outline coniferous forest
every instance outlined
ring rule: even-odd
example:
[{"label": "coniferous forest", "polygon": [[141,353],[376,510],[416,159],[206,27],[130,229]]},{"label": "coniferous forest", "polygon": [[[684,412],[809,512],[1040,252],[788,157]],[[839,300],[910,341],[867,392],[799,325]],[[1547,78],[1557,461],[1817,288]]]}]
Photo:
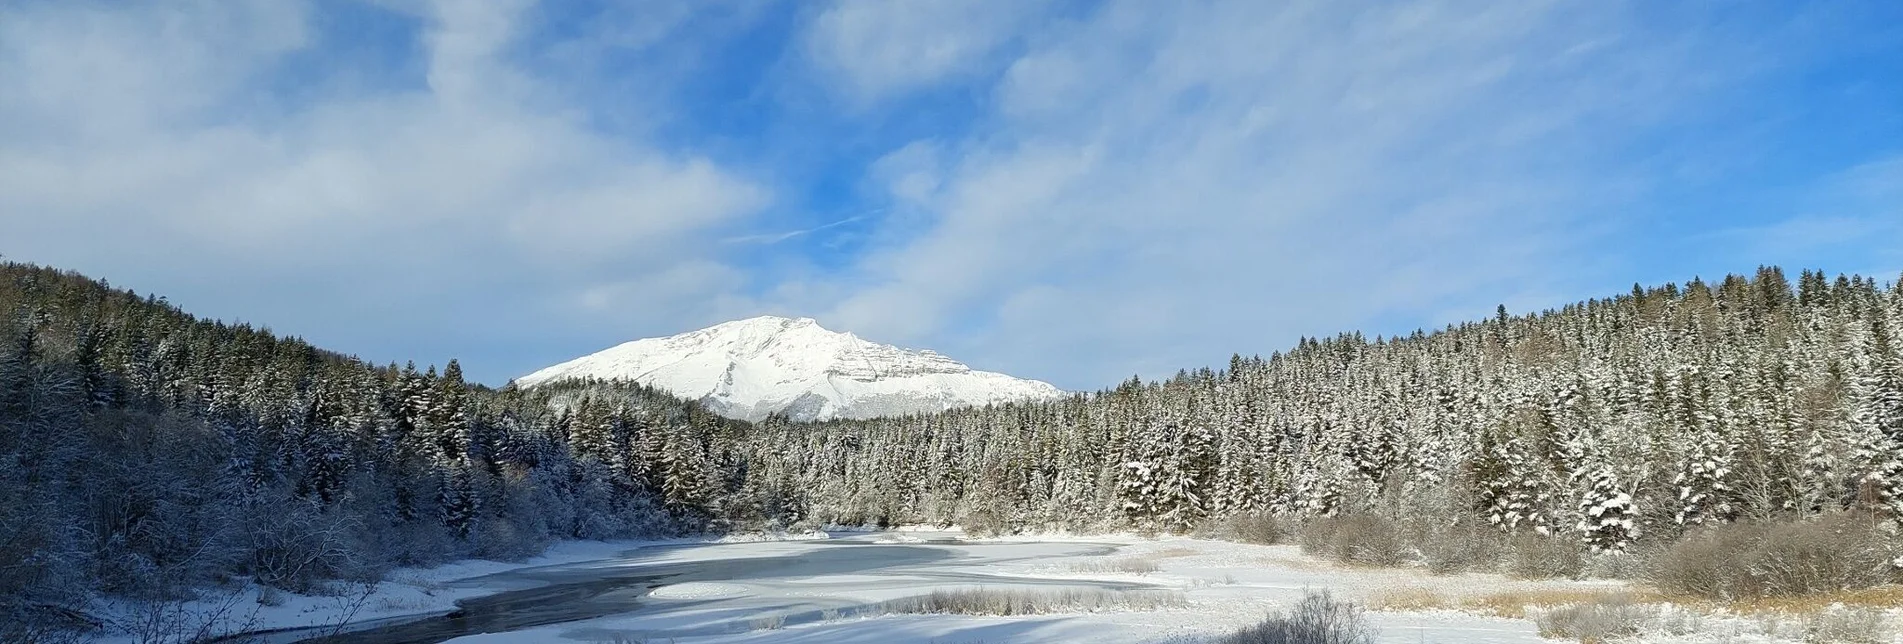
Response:
[{"label": "coniferous forest", "polygon": [[1526,316],[1509,314],[1405,337],[1308,339],[1275,354],[1053,401],[865,421],[740,423],[639,385],[593,382],[498,390],[463,382],[460,366],[374,365],[248,326],[198,320],[160,299],[50,268],[10,263],[0,269],[0,612],[12,622],[84,627],[89,600],[100,596],[162,598],[239,577],[295,591],[336,579],[372,579],[393,566],[532,554],[551,541],[821,525],[960,524],[974,530],[1148,530],[1187,533],[1235,516],[1268,516],[1294,522],[1365,516],[1461,534],[1532,538],[1601,557],[1654,550],[1704,526],[1843,514],[1887,522],[1903,512],[1903,287],[1864,277],[1802,272],[1793,284],[1781,270],[1650,288]]}]

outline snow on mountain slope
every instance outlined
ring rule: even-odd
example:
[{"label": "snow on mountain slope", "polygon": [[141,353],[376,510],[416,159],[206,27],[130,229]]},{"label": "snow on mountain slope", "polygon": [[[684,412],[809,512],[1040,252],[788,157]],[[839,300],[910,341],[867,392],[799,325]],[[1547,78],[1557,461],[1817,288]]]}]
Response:
[{"label": "snow on mountain slope", "polygon": [[730,322],[676,336],[638,340],[516,378],[517,386],[528,387],[559,380],[591,378],[631,380],[663,389],[682,397],[700,400],[715,412],[737,419],[760,420],[777,411],[797,420],[870,417],[935,412],[954,408],[1024,400],[1061,397],[1065,393],[1047,383],[976,370],[929,350],[915,351],[867,341],[850,334],[827,331],[811,319],[768,316]]}]

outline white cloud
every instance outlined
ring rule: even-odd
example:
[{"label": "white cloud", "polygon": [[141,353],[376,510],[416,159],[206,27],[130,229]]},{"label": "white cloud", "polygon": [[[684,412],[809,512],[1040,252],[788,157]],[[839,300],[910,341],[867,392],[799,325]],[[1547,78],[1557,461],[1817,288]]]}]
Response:
[{"label": "white cloud", "polygon": [[[1843,15],[1713,16],[1646,3],[1115,1],[1088,3],[839,0],[786,16],[761,0],[620,2],[583,16],[524,0],[386,0],[422,25],[414,55],[398,64],[336,56],[318,3],[209,1],[137,4],[49,3],[0,5],[0,251],[166,292],[195,312],[267,320],[329,346],[403,359],[451,349],[506,352],[526,362],[468,361],[505,376],[615,340],[665,334],[763,310],[811,316],[880,340],[937,348],[981,366],[1084,388],[1288,346],[1295,336],[1470,318],[1505,300],[1517,309],[1597,293],[1604,274],[1628,268],[1603,242],[1634,227],[1619,214],[1665,182],[1714,182],[1769,151],[1745,135],[1681,135],[1680,127],[1738,123],[1728,91],[1769,70],[1803,68]],[[1894,230],[1898,164],[1849,172],[1797,219],[1765,213],[1733,239],[1840,248],[1846,238]],[[723,46],[778,29],[798,29],[779,53]],[[855,177],[832,165],[871,147],[888,151]],[[945,109],[902,99],[956,97]],[[324,65],[360,65],[325,77]]]},{"label": "white cloud", "polygon": [[[158,3],[111,10],[73,3],[0,10],[0,155],[0,252],[139,284],[143,280],[189,297],[192,282],[219,289],[282,288],[319,276],[329,289],[365,291],[351,301],[402,301],[381,328],[323,326],[332,316],[293,310],[292,301],[204,312],[279,320],[291,329],[351,349],[355,331],[399,344],[439,314],[428,309],[496,298],[484,285],[584,290],[610,266],[614,282],[645,279],[700,284],[717,269],[670,271],[670,265],[716,262],[707,250],[722,229],[769,204],[770,190],[711,161],[593,132],[574,107],[504,55],[518,38],[525,3],[447,1],[411,7],[424,25],[425,85],[373,91],[325,91],[284,102],[267,88],[285,57],[311,45],[310,6],[281,2]],[[461,333],[509,335],[534,332],[522,325],[459,328]],[[531,318],[541,313],[505,306],[495,315]],[[680,299],[694,294],[657,285],[656,292]]]},{"label": "white cloud", "polygon": [[978,73],[994,63],[1001,49],[1012,42],[1031,21],[1043,13],[1045,1],[1036,0],[836,0],[815,16],[804,37],[807,54],[825,70],[835,73],[846,89],[860,99],[875,99]]},{"label": "white cloud", "polygon": [[[1419,311],[1485,310],[1566,281],[1597,215],[1622,196],[1614,186],[1634,180],[1603,153],[1700,101],[1690,58],[1726,53],[1723,43],[1653,29],[1618,5],[1414,3],[1155,3],[1109,2],[1078,21],[1042,31],[996,81],[994,112],[965,140],[941,146],[944,169],[894,191],[930,212],[931,223],[907,243],[877,251],[858,266],[858,288],[838,304],[831,317],[871,337],[937,345],[981,365],[1082,386],[1106,385],[1134,370],[1161,376],[1181,367],[1217,363],[1229,353],[1283,349],[1297,336],[1416,319]],[[908,21],[854,23],[860,33],[906,33]],[[918,156],[901,148],[890,159]]]}]

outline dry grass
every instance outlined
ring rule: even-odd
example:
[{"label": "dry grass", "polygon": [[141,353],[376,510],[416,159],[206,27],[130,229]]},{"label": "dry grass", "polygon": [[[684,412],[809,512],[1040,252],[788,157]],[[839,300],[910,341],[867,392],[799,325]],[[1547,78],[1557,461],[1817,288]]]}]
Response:
[{"label": "dry grass", "polygon": [[1203,551],[1189,548],[1179,547],[1173,547],[1152,552],[1144,553],[1139,556],[1145,559],[1157,560],[1205,555]]},{"label": "dry grass", "polygon": [[1314,558],[1306,557],[1263,556],[1252,559],[1253,563],[1266,567],[1305,572],[1314,572],[1328,570],[1335,567],[1331,562]]},{"label": "dry grass", "polygon": [[1144,575],[1160,571],[1160,566],[1153,560],[1146,557],[1130,557],[1126,558],[1104,559],[1076,563],[1069,566],[1070,571],[1086,573],[1119,573]]},{"label": "dry grass", "polygon": [[1533,618],[1543,638],[1574,640],[1587,644],[1601,644],[1616,639],[1637,635],[1648,626],[1656,622],[1661,612],[1661,605],[1637,604],[1621,597],[1610,597],[1589,603],[1571,604],[1541,611]]},{"label": "dry grass", "polygon": [[1638,603],[1665,602],[1665,598],[1647,589],[1606,589],[1566,588],[1512,590],[1486,594],[1462,596],[1450,596],[1421,587],[1404,587],[1383,592],[1374,596],[1369,603],[1370,609],[1386,611],[1454,610],[1503,618],[1522,619],[1540,611],[1569,605],[1588,604],[1617,600]]},{"label": "dry grass", "polygon": [[1372,610],[1385,611],[1420,611],[1446,609],[1455,607],[1446,596],[1425,588],[1415,587],[1396,588],[1378,593],[1370,599],[1369,606]]},{"label": "dry grass", "polygon": [[1694,623],[1705,617],[1724,614],[1756,619],[1767,633],[1786,627],[1797,627],[1807,642],[1888,642],[1893,632],[1885,612],[1903,607],[1903,586],[1892,586],[1789,597],[1726,602],[1684,595],[1668,595],[1647,587],[1526,589],[1465,596],[1451,595],[1420,587],[1402,587],[1375,594],[1368,603],[1369,610],[1386,611],[1453,610],[1502,618],[1535,620],[1543,636],[1590,643],[1609,641],[1635,633],[1642,627],[1681,634],[1699,629]]},{"label": "dry grass", "polygon": [[1883,611],[1871,608],[1846,608],[1830,610],[1807,619],[1805,625],[1805,641],[1810,642],[1825,642],[1859,644],[1881,644],[1891,641],[1891,632]]},{"label": "dry grass", "polygon": [[1903,585],[1889,585],[1880,587],[1813,594],[1793,597],[1763,598],[1745,601],[1720,602],[1687,595],[1667,594],[1645,586],[1597,589],[1589,588],[1566,588],[1511,590],[1480,595],[1450,596],[1423,587],[1405,587],[1393,589],[1374,595],[1369,602],[1370,609],[1393,611],[1452,609],[1510,618],[1523,618],[1527,608],[1548,608],[1570,604],[1587,603],[1618,597],[1641,603],[1666,603],[1702,610],[1721,610],[1742,615],[1812,616],[1839,608],[1862,609],[1903,609]]},{"label": "dry grass", "polygon": [[1119,573],[1145,575],[1160,571],[1160,566],[1157,562],[1167,559],[1205,555],[1202,551],[1189,548],[1174,547],[1125,557],[1111,558],[1103,558],[1071,564],[1067,567],[1070,571],[1084,573]]},{"label": "dry grass", "polygon": [[888,601],[881,605],[878,612],[897,614],[940,614],[1002,616],[1038,615],[1062,613],[1095,612],[1109,610],[1152,610],[1182,605],[1185,601],[1180,593],[1165,591],[1112,591],[1092,588],[1039,590],[1027,589],[979,589],[941,590],[925,595]]},{"label": "dry grass", "polygon": [[1732,602],[1722,605],[1734,611],[1745,614],[1812,615],[1828,611],[1837,606],[1856,609],[1886,609],[1903,608],[1903,585],[1886,585],[1877,587],[1821,593],[1790,597],[1771,597]]}]

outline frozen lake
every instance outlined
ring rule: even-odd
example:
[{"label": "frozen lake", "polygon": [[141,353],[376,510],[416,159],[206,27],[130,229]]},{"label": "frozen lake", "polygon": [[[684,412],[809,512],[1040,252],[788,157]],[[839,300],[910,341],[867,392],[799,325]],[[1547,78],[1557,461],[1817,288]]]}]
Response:
[{"label": "frozen lake", "polygon": [[[341,636],[326,630],[283,630],[262,635],[265,642],[365,642],[383,644],[545,642],[1052,642],[1089,640],[1096,644],[1200,641],[1253,621],[1311,590],[1329,589],[1352,599],[1392,586],[1398,572],[1335,570],[1301,558],[1290,549],[1187,539],[1151,541],[1133,539],[963,540],[954,533],[907,532],[859,534],[822,540],[745,543],[654,545],[615,552],[589,560],[520,567],[439,582],[441,591],[461,597],[454,612],[370,619]],[[1180,593],[1185,603],[1164,609],[1016,617],[925,615],[856,616],[860,611],[885,601],[945,589],[1091,589],[1111,591],[1158,590]],[[1384,642],[1541,642],[1531,623],[1450,613],[1379,613],[1372,615]],[[1154,570],[1129,574],[1101,564],[1135,560],[1154,563]]]}]

